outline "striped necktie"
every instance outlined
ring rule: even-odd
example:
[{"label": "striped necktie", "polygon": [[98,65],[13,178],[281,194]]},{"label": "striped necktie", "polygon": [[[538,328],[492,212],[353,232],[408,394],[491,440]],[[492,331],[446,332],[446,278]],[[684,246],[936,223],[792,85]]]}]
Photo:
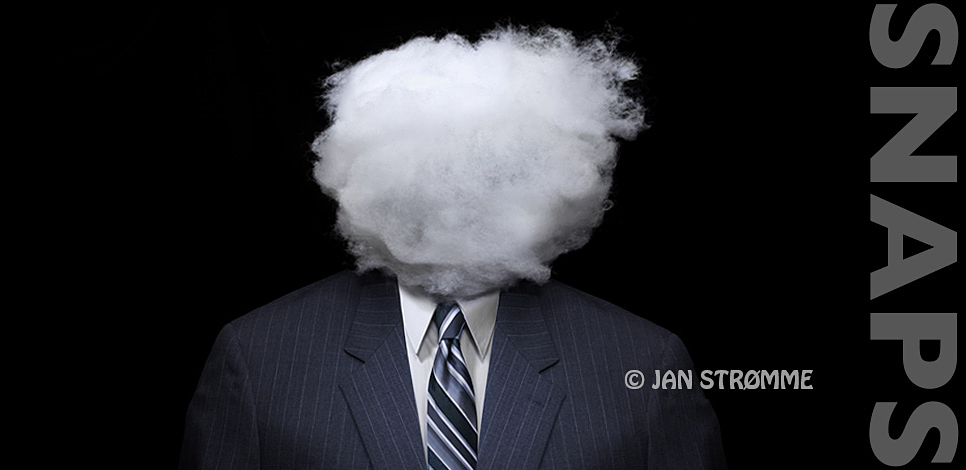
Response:
[{"label": "striped necktie", "polygon": [[465,317],[456,303],[440,303],[435,311],[433,320],[439,332],[439,344],[429,381],[427,415],[428,468],[435,470],[475,469],[477,460],[478,430],[476,420],[477,416],[473,387],[460,346],[460,338],[465,326]]}]

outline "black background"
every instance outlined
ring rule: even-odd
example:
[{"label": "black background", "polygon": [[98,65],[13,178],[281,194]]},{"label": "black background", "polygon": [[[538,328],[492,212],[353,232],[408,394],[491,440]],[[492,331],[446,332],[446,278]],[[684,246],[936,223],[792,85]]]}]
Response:
[{"label": "black background", "polygon": [[[351,266],[341,241],[331,234],[335,208],[311,180],[309,143],[327,124],[318,107],[319,82],[336,60],[354,61],[417,36],[455,32],[474,38],[496,24],[550,25],[573,30],[580,36],[613,28],[625,37],[620,50],[639,59],[643,72],[639,85],[652,127],[622,148],[613,191],[614,206],[585,249],[562,256],[553,266],[556,278],[647,318],[682,337],[698,369],[813,369],[813,390],[709,390],[731,468],[802,468],[841,463],[877,465],[868,443],[868,420],[875,401],[900,401],[892,436],[896,437],[917,404],[936,399],[956,409],[951,390],[960,380],[934,391],[918,390],[902,373],[899,343],[868,341],[870,311],[953,311],[955,265],[870,302],[867,272],[885,262],[885,237],[867,219],[870,192],[958,231],[950,202],[955,184],[870,184],[867,160],[909,117],[869,115],[868,86],[955,86],[951,67],[928,65],[940,39],[932,32],[915,62],[899,72],[878,65],[867,46],[872,4],[844,6],[620,5],[601,3],[576,8],[498,10],[477,4],[416,11],[359,6],[340,13],[322,8],[243,7],[178,9],[162,5],[115,10],[65,12],[56,29],[60,61],[52,65],[50,90],[63,101],[47,129],[67,144],[54,148],[61,188],[54,236],[65,253],[58,261],[58,279],[72,288],[44,294],[72,296],[60,327],[76,341],[63,369],[80,393],[65,407],[81,409],[70,430],[84,443],[76,457],[136,468],[176,467],[186,408],[215,335],[223,324],[290,291]],[[919,150],[925,154],[958,154],[952,133],[958,114]],[[897,38],[916,5],[904,3],[897,9],[892,38]],[[934,429],[915,462],[928,462],[939,439]]]}]

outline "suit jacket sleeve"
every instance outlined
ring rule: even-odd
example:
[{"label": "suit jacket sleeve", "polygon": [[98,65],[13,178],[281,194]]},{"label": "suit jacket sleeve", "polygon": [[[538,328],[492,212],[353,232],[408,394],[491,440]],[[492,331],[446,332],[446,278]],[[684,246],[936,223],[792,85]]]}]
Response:
[{"label": "suit jacket sleeve", "polygon": [[[692,389],[650,389],[647,423],[650,437],[648,453],[649,469],[727,469],[717,419],[699,384],[699,378],[695,377]],[[665,344],[659,365],[661,371],[694,370],[693,365],[689,355],[682,342],[676,335],[671,334]]]},{"label": "suit jacket sleeve", "polygon": [[224,327],[218,336],[205,366],[198,386],[189,406],[179,469],[184,470],[207,469],[256,469],[260,468],[258,434],[254,402],[249,373],[244,354],[233,327],[229,324]]}]

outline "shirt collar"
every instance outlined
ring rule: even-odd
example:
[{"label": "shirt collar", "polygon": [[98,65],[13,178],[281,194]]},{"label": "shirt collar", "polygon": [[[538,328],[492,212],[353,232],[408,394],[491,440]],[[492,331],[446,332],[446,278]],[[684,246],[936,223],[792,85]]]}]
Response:
[{"label": "shirt collar", "polygon": [[[427,336],[436,339],[438,334],[434,328],[430,328],[432,319],[437,303],[435,299],[410,288],[405,287],[400,284],[399,288],[401,308],[404,319],[404,324],[410,349],[418,355],[421,347]],[[463,313],[473,341],[482,358],[486,357],[492,340],[499,300],[499,291],[495,290],[484,295],[470,299],[456,299]]]}]

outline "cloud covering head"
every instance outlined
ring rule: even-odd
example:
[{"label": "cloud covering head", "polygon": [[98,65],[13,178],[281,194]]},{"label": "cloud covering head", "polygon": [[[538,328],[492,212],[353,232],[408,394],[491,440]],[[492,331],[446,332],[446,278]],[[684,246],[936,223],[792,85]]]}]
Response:
[{"label": "cloud covering head", "polygon": [[312,144],[318,157],[313,174],[324,192],[338,201],[337,229],[346,240],[360,270],[377,268],[391,271],[402,284],[447,297],[467,298],[526,279],[542,282],[550,277],[550,263],[560,254],[583,246],[602,219],[616,161],[617,138],[632,139],[643,126],[643,107],[625,91],[624,83],[635,78],[639,67],[615,51],[614,42],[595,38],[579,42],[567,31],[547,27],[535,32],[519,28],[501,28],[487,34],[474,44],[455,34],[438,39],[419,37],[363,60],[326,79],[325,106],[332,123]]}]

